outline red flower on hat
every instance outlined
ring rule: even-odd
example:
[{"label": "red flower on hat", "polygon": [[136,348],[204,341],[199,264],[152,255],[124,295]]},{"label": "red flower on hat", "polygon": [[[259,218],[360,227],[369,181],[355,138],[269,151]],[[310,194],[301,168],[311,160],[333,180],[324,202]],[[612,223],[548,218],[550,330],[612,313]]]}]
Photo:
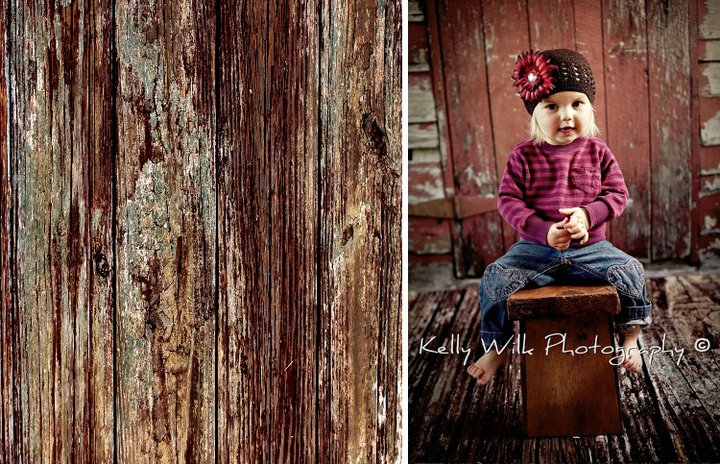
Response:
[{"label": "red flower on hat", "polygon": [[538,101],[548,95],[553,88],[556,80],[552,73],[557,70],[557,66],[551,64],[550,60],[543,52],[534,52],[531,50],[518,56],[515,69],[512,75],[514,85],[521,98],[526,101]]}]

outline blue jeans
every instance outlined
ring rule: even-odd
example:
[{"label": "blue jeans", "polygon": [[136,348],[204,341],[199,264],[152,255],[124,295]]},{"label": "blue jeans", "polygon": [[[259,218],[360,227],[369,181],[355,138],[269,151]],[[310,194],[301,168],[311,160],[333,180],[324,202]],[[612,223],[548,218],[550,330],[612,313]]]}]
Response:
[{"label": "blue jeans", "polygon": [[512,246],[508,252],[486,268],[480,284],[481,324],[481,336],[486,348],[495,340],[502,347],[513,335],[513,324],[507,318],[506,299],[519,289],[541,287],[549,285],[600,285],[609,283],[618,290],[622,311],[614,318],[621,333],[627,332],[635,325],[646,326],[651,323],[651,304],[647,298],[644,271],[640,262],[617,248],[607,241],[560,251],[549,246],[539,245],[526,240],[521,240]]}]

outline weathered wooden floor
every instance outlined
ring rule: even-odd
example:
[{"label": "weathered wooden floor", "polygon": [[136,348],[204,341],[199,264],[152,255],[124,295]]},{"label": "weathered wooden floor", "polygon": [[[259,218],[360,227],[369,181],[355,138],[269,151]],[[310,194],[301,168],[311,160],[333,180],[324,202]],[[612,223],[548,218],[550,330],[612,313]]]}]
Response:
[{"label": "weathered wooden floor", "polygon": [[[501,373],[485,388],[478,386],[465,372],[464,353],[443,355],[420,351],[421,340],[426,348],[436,349],[444,344],[451,353],[451,344],[472,350],[467,363],[477,358],[482,348],[479,341],[480,322],[477,289],[419,293],[411,297],[409,307],[409,362],[410,462],[718,462],[720,458],[720,348],[720,273],[704,272],[649,279],[649,294],[655,305],[653,312],[654,324],[642,334],[641,347],[661,346],[664,334],[666,349],[685,348],[685,353],[678,367],[668,353],[656,355],[650,364],[646,354],[644,372],[637,374],[619,373],[621,413],[625,434],[619,435],[545,439],[527,439],[522,436],[522,397],[520,389],[520,355],[516,354]],[[695,343],[699,338],[710,341],[710,351],[696,352]]]}]

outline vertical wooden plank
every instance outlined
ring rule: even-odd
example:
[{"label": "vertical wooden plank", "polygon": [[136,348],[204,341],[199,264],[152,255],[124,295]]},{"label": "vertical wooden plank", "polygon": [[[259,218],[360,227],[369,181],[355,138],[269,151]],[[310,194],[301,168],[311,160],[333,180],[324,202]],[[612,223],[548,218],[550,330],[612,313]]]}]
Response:
[{"label": "vertical wooden plank", "polygon": [[117,109],[118,124],[117,201],[117,442],[119,462],[210,462],[214,460],[214,423],[215,397],[214,371],[216,198],[214,161],[215,107],[214,78],[215,2],[151,2],[117,1],[115,13],[119,75]]},{"label": "vertical wooden plank", "polygon": [[20,444],[16,442],[16,431],[18,424],[14,408],[16,401],[14,385],[16,385],[15,375],[17,346],[14,339],[14,311],[12,293],[12,259],[10,255],[14,242],[11,232],[14,224],[13,218],[10,161],[8,147],[10,145],[8,129],[9,108],[8,103],[9,90],[5,69],[10,57],[9,40],[9,2],[1,2],[0,7],[0,71],[0,133],[0,463],[19,462]]},{"label": "vertical wooden plank", "polygon": [[317,304],[318,184],[318,86],[320,26],[317,0],[300,1],[274,0],[269,3],[268,48],[268,77],[269,119],[267,129],[267,151],[270,163],[270,204],[265,216],[270,228],[270,345],[265,360],[271,383],[270,413],[271,425],[268,438],[273,446],[269,462],[315,463],[317,459],[316,439],[317,425],[317,337],[318,321]]},{"label": "vertical wooden plank", "polygon": [[13,53],[8,68],[13,112],[9,126],[12,134],[9,155],[13,173],[11,196],[17,197],[13,210],[17,212],[13,235],[18,238],[12,254],[15,258],[13,317],[13,344],[20,357],[11,372],[18,394],[12,416],[15,457],[25,461],[90,462],[88,394],[88,338],[90,329],[87,310],[89,266],[87,216],[88,172],[87,85],[87,41],[89,14],[86,4],[81,1],[70,4],[16,2],[10,5],[15,26],[9,36],[11,49],[23,52]]},{"label": "vertical wooden plank", "polygon": [[691,131],[690,109],[688,103],[690,99],[689,24],[689,8],[687,2],[673,2],[672,7],[663,2],[648,2],[647,6],[649,91],[650,131],[652,193],[651,198],[652,238],[651,258],[655,260],[687,258],[690,254],[691,188],[691,141],[688,135]]},{"label": "vertical wooden plank", "polygon": [[[720,155],[717,159],[717,163],[707,163],[708,148],[701,147],[700,126],[699,95],[699,82],[697,72],[698,67],[699,9],[699,0],[689,0],[689,59],[691,68],[690,79],[690,104],[691,126],[690,134],[691,146],[691,203],[694,207],[691,213],[691,233],[690,262],[698,263],[701,222],[700,212],[697,205],[699,199],[700,183],[699,178],[704,166],[720,167]],[[720,153],[720,149],[716,149],[716,153]],[[712,155],[711,159],[716,158]]]},{"label": "vertical wooden plank", "polygon": [[537,51],[561,48],[576,49],[576,32],[574,4],[573,0],[542,0],[529,2],[527,5],[531,48]]},{"label": "vertical wooden plank", "polygon": [[612,238],[615,245],[637,258],[650,259],[651,220],[650,137],[649,131],[647,37],[645,1],[604,0],[603,5],[604,21],[606,103],[608,116],[607,141],[622,169],[630,195],[630,200],[624,214],[615,221]]},{"label": "vertical wooden plank", "polygon": [[[437,124],[434,128],[435,136],[438,142],[434,146],[439,147],[443,177],[442,177],[446,196],[451,197],[455,195],[455,187],[452,156],[448,123],[447,106],[445,90],[444,62],[442,58],[440,20],[441,15],[438,9],[438,0],[433,0],[426,3],[428,22],[428,34],[431,62],[431,67]],[[409,148],[413,149],[412,125],[408,127],[409,135]]]},{"label": "vertical wooden plank", "polygon": [[270,199],[270,157],[266,150],[269,103],[268,91],[269,67],[267,60],[267,37],[268,21],[266,5],[259,2],[240,2],[236,5],[221,2],[219,12],[219,38],[218,177],[219,257],[218,362],[218,462],[225,464],[239,462],[271,462],[270,421],[271,366],[268,361],[270,344],[270,272],[269,253],[271,229],[267,215]]},{"label": "vertical wooden plank", "polygon": [[112,3],[108,0],[94,0],[88,4],[87,60],[81,69],[86,70],[87,114],[83,119],[88,131],[87,169],[88,183],[87,189],[86,228],[90,232],[86,258],[91,271],[88,277],[88,297],[87,308],[89,329],[87,402],[89,427],[89,462],[112,462],[115,451],[114,432],[114,404],[115,398],[114,363],[115,359],[113,334],[115,321],[114,290],[115,273],[114,216],[114,203],[113,188],[117,138],[114,99],[116,73],[111,67],[115,68],[114,31]]},{"label": "vertical wooden plank", "polygon": [[603,49],[603,18],[601,9],[602,3],[592,0],[575,0],[574,2],[576,50],[584,55],[590,63],[596,81],[596,94],[594,103],[596,124],[601,132],[600,137],[604,139],[606,135],[607,119],[605,100],[606,96],[605,85],[605,71]]},{"label": "vertical wooden plank", "polygon": [[[88,214],[89,172],[88,90],[88,46],[91,27],[89,5],[83,0],[61,5],[58,18],[61,42],[58,46],[62,59],[61,75],[68,89],[67,103],[63,104],[62,92],[54,113],[61,109],[63,126],[58,132],[61,150],[70,154],[70,164],[69,221],[65,239],[67,248],[67,276],[69,309],[65,312],[68,322],[64,322],[61,341],[61,358],[71,360],[63,380],[63,387],[72,386],[71,391],[64,395],[63,401],[72,404],[72,412],[63,418],[62,428],[67,428],[63,441],[67,448],[61,456],[73,462],[84,463],[95,462],[91,458],[89,437],[90,413],[88,409],[90,373],[89,368],[89,339],[91,328],[88,314],[89,284],[91,267]],[[99,130],[109,130],[108,126]]]},{"label": "vertical wooden plank", "polygon": [[398,418],[401,350],[400,335],[400,193],[401,136],[399,111],[401,98],[401,6],[399,0],[386,3],[361,1],[352,3],[322,2],[321,83],[321,161],[319,178],[323,180],[321,187],[320,244],[321,362],[319,376],[319,462],[393,462],[397,459],[400,439]]},{"label": "vertical wooden plank", "polygon": [[[511,78],[517,56],[530,48],[530,41],[526,1],[514,0],[493,1],[483,1],[483,26],[485,34],[485,57],[488,74],[488,83],[497,173],[500,179],[504,172],[509,155],[516,144],[529,138],[528,125],[530,118],[520,98],[516,95]],[[502,221],[504,247],[506,251],[517,240],[517,234],[510,225]]]},{"label": "vertical wooden plank", "polygon": [[[493,197],[497,195],[498,177],[494,150],[487,77],[485,62],[485,38],[482,27],[482,9],[479,3],[456,1],[443,1],[438,4],[447,111],[450,116],[447,122],[452,154],[452,169],[456,195],[463,195]],[[466,218],[459,222],[459,233],[455,234],[454,251],[457,277],[481,276],[485,267],[502,254],[502,221],[497,214],[491,213]]]}]

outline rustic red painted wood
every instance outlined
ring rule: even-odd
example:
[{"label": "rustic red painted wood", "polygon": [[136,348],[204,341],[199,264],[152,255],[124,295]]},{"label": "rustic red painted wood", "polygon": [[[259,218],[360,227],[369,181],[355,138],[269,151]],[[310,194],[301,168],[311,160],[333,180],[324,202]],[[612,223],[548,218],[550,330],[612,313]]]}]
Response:
[{"label": "rustic red painted wood", "polygon": [[687,2],[673,2],[672,8],[659,2],[650,2],[647,7],[649,109],[650,113],[651,207],[651,257],[654,261],[690,255],[691,187],[691,139],[687,136],[691,131],[690,109],[688,104],[690,100],[689,23]]},{"label": "rustic red painted wood", "polygon": [[690,76],[690,89],[691,97],[689,102],[690,110],[690,123],[692,129],[690,133],[691,147],[691,167],[692,175],[691,200],[694,207],[691,213],[690,260],[693,264],[698,262],[698,247],[699,215],[696,207],[699,194],[699,182],[698,177],[701,171],[701,166],[699,123],[699,112],[697,66],[699,55],[698,36],[699,32],[697,27],[698,21],[698,2],[689,1],[689,8],[689,57],[691,69]]},{"label": "rustic red painted wood", "polygon": [[409,221],[408,239],[408,252],[421,255],[434,254],[443,254],[452,252],[452,241],[449,224],[447,220],[433,218],[411,217]]},{"label": "rustic red painted wood", "polygon": [[716,39],[720,38],[720,7],[716,0],[697,0],[698,10],[698,26],[699,38],[704,39]]},{"label": "rustic red painted wood", "polygon": [[424,23],[408,23],[408,65],[412,70],[425,71],[429,71],[429,52],[427,32],[427,25]]},{"label": "rustic red painted wood", "polygon": [[[443,171],[442,179],[446,196],[450,197],[455,195],[456,189],[454,178],[453,162],[449,131],[447,106],[445,89],[444,66],[441,47],[441,33],[437,1],[430,1],[425,3],[428,11],[428,39],[431,50],[430,57],[433,82],[434,99],[436,104],[438,143]],[[409,148],[412,148],[412,142],[410,142]]]},{"label": "rustic red painted wood", "polygon": [[[449,146],[452,151],[453,173],[456,195],[495,196],[498,184],[491,126],[479,122],[489,120],[490,114],[485,63],[485,45],[482,30],[477,27],[482,21],[482,8],[476,3],[455,1],[439,2],[439,18],[445,83],[446,111],[452,117],[448,120]],[[501,221],[497,214],[492,213],[467,218],[455,223],[454,248],[457,277],[481,276],[484,267],[502,254],[503,249],[500,242],[485,240],[489,236],[496,235],[501,229]]]},{"label": "rustic red painted wood", "polygon": [[[700,62],[715,61],[720,61],[720,40],[716,39],[712,40],[697,40],[697,57]],[[692,21],[691,24],[695,24]]]},{"label": "rustic red painted wood", "polygon": [[584,55],[590,63],[596,83],[596,94],[593,106],[595,110],[595,121],[600,131],[600,137],[605,139],[607,123],[604,56],[603,49],[603,31],[602,4],[594,0],[575,0],[574,4],[575,18],[574,16],[576,50]]},{"label": "rustic red painted wood", "polygon": [[[511,78],[517,56],[530,48],[526,2],[505,0],[500,2],[494,1],[483,1],[483,26],[485,33],[485,50],[488,84],[488,92],[490,96],[491,120],[496,162],[495,169],[499,179],[504,173],[508,157],[515,145],[528,138],[528,124],[530,117],[521,101],[515,94]],[[501,221],[504,246],[505,251],[517,240],[518,235],[508,223]]]},{"label": "rustic red painted wood", "polygon": [[442,167],[439,160],[423,161],[412,161],[408,163],[408,176],[409,180],[408,191],[408,203],[413,204],[430,200],[444,198],[444,191],[442,183]]},{"label": "rustic red painted wood", "polygon": [[720,172],[720,146],[710,146],[706,147],[698,147],[699,166],[701,173]]},{"label": "rustic red painted wood", "polygon": [[576,43],[576,33],[583,33],[577,30],[575,23],[575,12],[573,0],[542,0],[540,1],[528,2],[527,7],[531,48],[535,50],[544,50],[560,48],[575,49]]},{"label": "rustic red painted wood", "polygon": [[647,40],[645,6],[644,2],[607,0],[603,4],[605,32],[605,76],[608,125],[606,139],[620,165],[625,177],[631,200],[622,216],[615,220],[612,237],[614,243],[633,256],[645,259],[650,258],[651,219],[650,170],[650,146],[648,100],[647,61]]},{"label": "rustic red painted wood", "polygon": [[701,146],[713,146],[720,145],[720,97],[700,97],[699,102],[700,139]]}]

